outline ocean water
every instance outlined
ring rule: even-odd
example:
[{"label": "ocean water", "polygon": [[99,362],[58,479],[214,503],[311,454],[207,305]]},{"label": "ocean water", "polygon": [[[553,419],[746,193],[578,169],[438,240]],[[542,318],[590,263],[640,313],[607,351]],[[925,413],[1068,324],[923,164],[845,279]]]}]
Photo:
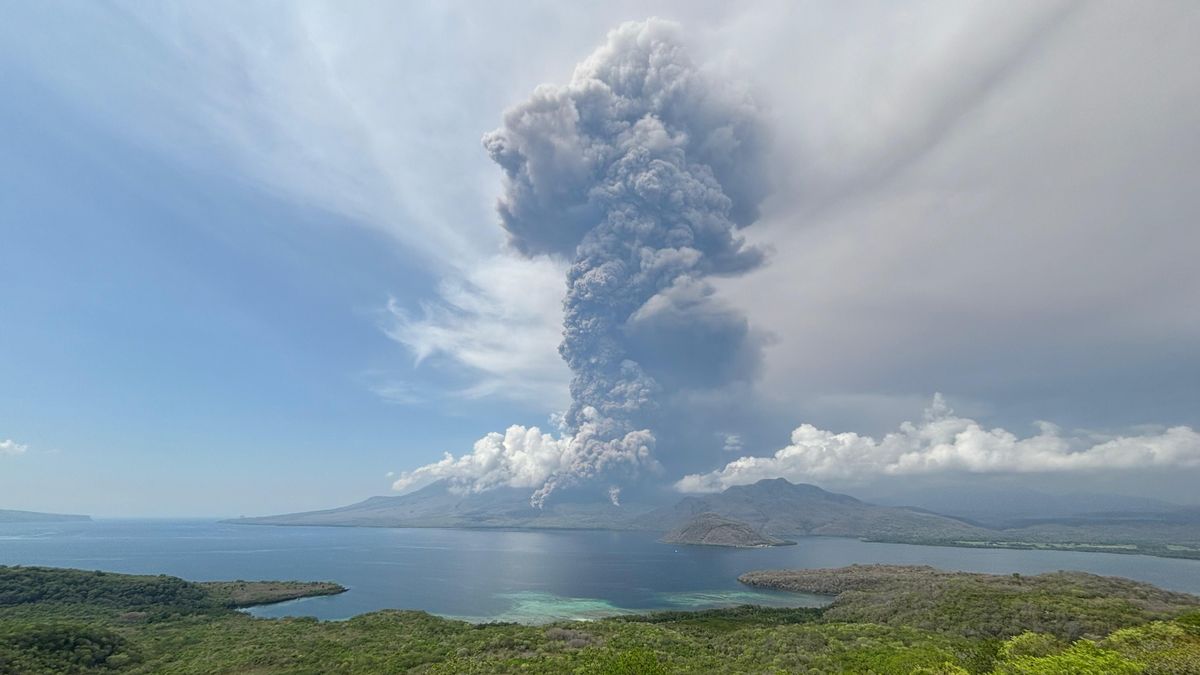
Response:
[{"label": "ocean water", "polygon": [[715,608],[749,603],[774,606],[819,606],[828,600],[820,596],[761,591],[738,584],[736,576],[755,569],[832,567],[856,563],[927,564],[950,570],[1027,574],[1068,569],[1134,578],[1170,589],[1200,594],[1200,561],[1104,553],[972,549],[869,543],[848,538],[802,537],[798,545],[766,549],[735,549],[666,545],[645,533],[584,531],[476,530],[245,526],[201,520],[100,520],[88,523],[0,524],[0,564],[56,566],[144,574],[169,574],[192,580],[326,580],[339,582],[351,590],[338,596],[304,599],[250,610],[257,616],[313,616],[323,619],[342,619],[382,608],[420,609],[443,616],[478,621],[515,621],[535,623],[564,619],[586,619],[650,610]]}]

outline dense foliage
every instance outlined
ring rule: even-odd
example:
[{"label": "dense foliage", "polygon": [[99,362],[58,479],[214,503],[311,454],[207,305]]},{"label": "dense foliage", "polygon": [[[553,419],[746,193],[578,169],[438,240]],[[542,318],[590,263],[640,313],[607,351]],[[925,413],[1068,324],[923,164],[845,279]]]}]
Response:
[{"label": "dense foliage", "polygon": [[1050,634],[1066,640],[1105,635],[1120,628],[1172,616],[1200,607],[1200,597],[1166,591],[1135,581],[1080,572],[1059,572],[1034,576],[949,573],[926,567],[875,565],[857,565],[829,570],[797,570],[754,572],[740,577],[747,584],[784,590],[837,595],[835,602],[825,611],[825,619],[916,627],[937,632],[951,632],[969,637],[1006,638],[1026,630]]},{"label": "dense foliage", "polygon": [[0,608],[23,605],[86,605],[93,608],[121,608],[132,611],[143,610],[183,613],[209,609],[214,605],[208,593],[200,585],[169,576],[138,576],[32,567],[0,567]]},{"label": "dense foliage", "polygon": [[[0,674],[75,673],[622,673],[737,672],[896,673],[1200,673],[1200,611],[1190,610],[1200,599],[1165,593],[1149,586],[1054,575],[1019,580],[977,575],[952,575],[931,585],[929,570],[912,570],[913,584],[932,590],[937,598],[913,608],[913,588],[893,589],[904,574],[892,568],[893,581],[872,586],[860,568],[842,570],[847,578],[860,578],[828,609],[739,608],[698,612],[675,612],[538,626],[510,624],[474,625],[410,611],[381,611],[334,623],[305,619],[257,619],[229,609],[231,594],[252,598],[273,588],[282,595],[303,592],[304,584],[195,584],[167,577],[139,577],[74,571],[0,567]],[[1055,607],[1064,612],[1085,608],[1086,637],[1078,638],[1054,617]],[[1099,587],[1126,604],[1091,602]],[[1026,584],[1035,591],[1016,595],[1021,601],[996,602]],[[330,586],[314,585],[311,594],[330,592]],[[1026,603],[1021,611],[1013,611],[1012,602]],[[153,603],[161,597],[169,612]]]},{"label": "dense foliage", "polygon": [[326,582],[249,582],[240,580],[229,582],[203,582],[199,584],[210,599],[223,606],[231,608],[249,607],[285,601],[299,598],[338,594],[347,590],[338,584]]}]

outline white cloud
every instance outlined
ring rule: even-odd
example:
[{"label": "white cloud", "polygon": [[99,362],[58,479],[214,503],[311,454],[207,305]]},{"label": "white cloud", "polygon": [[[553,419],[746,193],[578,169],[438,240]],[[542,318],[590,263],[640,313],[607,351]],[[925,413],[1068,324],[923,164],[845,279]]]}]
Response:
[{"label": "white cloud", "polygon": [[[530,503],[540,506],[548,495],[557,488],[569,486],[579,481],[617,473],[635,475],[642,470],[657,471],[659,467],[652,455],[654,436],[645,430],[634,431],[612,440],[599,440],[607,437],[602,426],[605,422],[593,411],[588,411],[589,419],[574,436],[559,436],[541,431],[538,427],[510,426],[504,434],[492,432],[475,442],[472,452],[456,457],[447,452],[441,460],[401,474],[393,484],[394,490],[403,490],[444,479],[449,481],[451,489],[463,492],[480,492],[499,487],[534,488]],[[610,499],[619,499],[619,490],[615,497],[610,492]]]},{"label": "white cloud", "polygon": [[855,482],[882,475],[908,475],[947,472],[988,473],[1045,473],[1200,467],[1200,434],[1186,425],[1131,435],[1103,436],[1096,434],[1064,435],[1056,425],[1039,421],[1037,434],[1023,439],[1001,428],[985,429],[977,421],[955,415],[940,395],[936,394],[921,423],[904,422],[899,429],[878,440],[851,432],[835,433],[804,424],[793,431],[790,444],[769,457],[742,457],[711,473],[687,475],[675,484],[681,492],[716,492],[733,485],[749,484],[764,478],[782,477],[795,481],[827,480],[838,482]]},{"label": "white cloud", "polygon": [[393,489],[402,490],[442,479],[449,479],[460,489],[467,492],[479,492],[501,486],[538,488],[555,472],[569,464],[570,438],[559,438],[536,427],[512,425],[503,434],[492,432],[475,442],[472,452],[458,457],[446,452],[442,460],[400,474],[393,485]]},{"label": "white cloud", "polygon": [[740,434],[724,434],[722,450],[728,453],[738,453],[744,451],[744,444]]},{"label": "white cloud", "polygon": [[615,506],[620,506],[620,500],[621,488],[618,486],[609,486],[607,493],[611,503]]},{"label": "white cloud", "polygon": [[386,380],[370,384],[367,387],[375,394],[386,402],[401,405],[410,405],[425,402],[425,397],[415,388],[406,382],[394,380]]},{"label": "white cloud", "polygon": [[26,445],[20,444],[10,439],[0,441],[0,456],[14,456],[24,454],[29,447]]},{"label": "white cloud", "polygon": [[501,254],[481,262],[462,277],[445,279],[439,287],[439,300],[422,303],[420,315],[414,316],[395,301],[388,302],[390,321],[386,334],[409,349],[418,363],[441,357],[468,370],[473,383],[459,394],[472,398],[493,395],[540,404],[556,410],[566,404],[569,372],[556,351],[562,335],[562,299],[565,289],[563,264],[544,257],[527,260]]}]

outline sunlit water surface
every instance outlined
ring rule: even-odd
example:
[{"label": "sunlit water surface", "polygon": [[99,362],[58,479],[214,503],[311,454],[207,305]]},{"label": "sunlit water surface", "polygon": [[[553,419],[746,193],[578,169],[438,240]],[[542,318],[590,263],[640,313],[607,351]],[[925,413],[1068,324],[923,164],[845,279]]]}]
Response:
[{"label": "sunlit water surface", "polygon": [[244,526],[197,520],[100,520],[90,523],[0,524],[0,564],[42,565],[145,574],[169,574],[193,580],[270,579],[333,580],[350,588],[339,596],[304,599],[251,610],[257,616],[313,616],[323,619],[341,619],[384,608],[420,609],[444,616],[480,621],[544,622],[562,619],[586,619],[651,610],[715,608],[749,603],[774,606],[817,606],[828,601],[823,597],[756,590],[737,583],[738,575],[755,569],[832,567],[856,563],[927,564],[950,570],[1031,574],[1068,568],[1143,580],[1165,588],[1200,594],[1200,561],[1101,553],[970,549],[870,543],[845,538],[801,537],[798,545],[767,549],[734,549],[666,545],[643,533],[584,531],[471,530]]}]

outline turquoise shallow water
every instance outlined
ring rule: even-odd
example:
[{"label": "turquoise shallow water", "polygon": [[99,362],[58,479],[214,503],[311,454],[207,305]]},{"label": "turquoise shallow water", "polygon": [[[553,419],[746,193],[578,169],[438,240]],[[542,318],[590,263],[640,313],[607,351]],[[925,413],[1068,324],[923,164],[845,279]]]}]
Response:
[{"label": "turquoise shallow water", "polygon": [[766,549],[732,549],[665,545],[646,534],[593,531],[536,531],[238,526],[207,521],[104,520],[88,523],[0,525],[0,564],[44,565],[148,574],[164,573],[195,580],[252,579],[333,580],[351,588],[340,596],[305,599],[251,610],[256,616],[314,616],[324,619],[341,619],[384,608],[418,609],[472,621],[514,621],[534,623],[564,619],[589,619],[649,610],[700,609],[750,603],[777,606],[816,606],[827,600],[818,596],[759,591],[738,584],[737,575],[754,569],[828,567],[857,563],[930,564],[944,569],[1029,574],[1068,568],[1138,579],[1175,590],[1200,593],[1200,561],[1082,552],[984,550],[869,543],[843,538],[801,538],[798,545]]}]

